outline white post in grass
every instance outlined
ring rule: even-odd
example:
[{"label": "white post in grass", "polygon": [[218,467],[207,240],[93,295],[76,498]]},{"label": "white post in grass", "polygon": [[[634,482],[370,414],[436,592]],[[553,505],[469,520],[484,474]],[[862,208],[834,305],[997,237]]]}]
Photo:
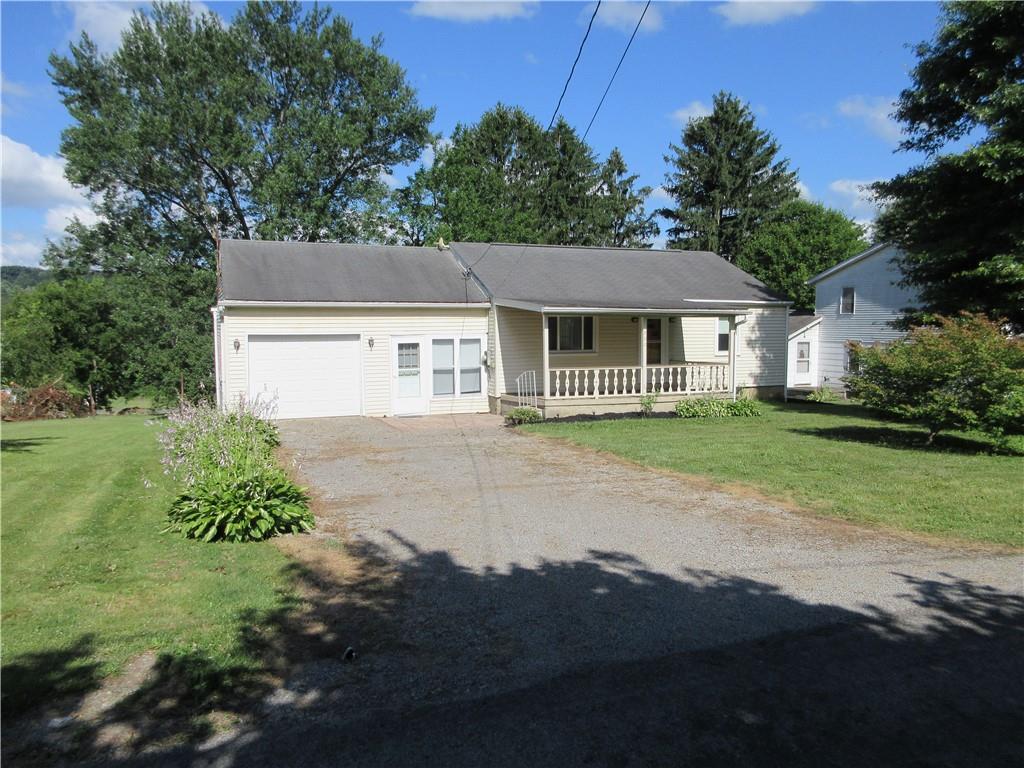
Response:
[{"label": "white post in grass", "polygon": [[546,314],[541,312],[542,334],[542,358],[543,356],[542,371],[543,380],[542,389],[542,395],[545,399],[549,396],[550,386],[550,370],[549,347],[549,331],[548,322]]},{"label": "white post in grass", "polygon": [[647,329],[645,317],[639,317],[640,331],[640,395],[646,394],[647,388],[646,374],[647,364]]}]

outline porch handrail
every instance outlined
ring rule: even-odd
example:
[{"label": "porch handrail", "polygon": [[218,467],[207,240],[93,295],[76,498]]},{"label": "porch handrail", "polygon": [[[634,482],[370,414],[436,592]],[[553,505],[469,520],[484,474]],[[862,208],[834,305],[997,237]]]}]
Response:
[{"label": "porch handrail", "polygon": [[[554,368],[550,369],[544,396],[554,398],[566,397],[571,398],[604,397],[627,395],[638,396],[645,392],[655,394],[680,394],[684,395],[726,393],[730,391],[729,365],[723,363],[682,363],[667,365],[652,365],[643,369],[639,366],[621,366]],[[641,387],[644,369],[646,372],[646,387]]]},{"label": "porch handrail", "polygon": [[516,386],[518,407],[530,407],[537,408],[538,404],[538,391],[535,370],[527,370],[519,374],[516,379]]}]

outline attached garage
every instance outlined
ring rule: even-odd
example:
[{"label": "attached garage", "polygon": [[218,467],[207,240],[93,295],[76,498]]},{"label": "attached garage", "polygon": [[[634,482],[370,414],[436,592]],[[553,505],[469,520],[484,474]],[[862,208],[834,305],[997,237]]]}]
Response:
[{"label": "attached garage", "polygon": [[358,335],[257,335],[248,337],[249,375],[249,400],[273,401],[276,405],[276,416],[280,419],[361,415],[362,381],[360,359],[360,340]]},{"label": "attached garage", "polygon": [[319,243],[225,240],[221,241],[219,300],[214,308],[217,399],[222,408],[231,408],[241,400],[271,402],[277,419],[347,416],[405,416],[426,414],[488,412],[490,405],[487,392],[490,366],[486,356],[489,301],[447,249]]}]

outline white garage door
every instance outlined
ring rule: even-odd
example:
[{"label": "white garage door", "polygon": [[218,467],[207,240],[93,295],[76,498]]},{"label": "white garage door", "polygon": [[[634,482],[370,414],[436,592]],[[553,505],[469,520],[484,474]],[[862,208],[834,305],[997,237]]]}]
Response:
[{"label": "white garage door", "polygon": [[359,337],[355,335],[284,335],[280,336],[249,336],[249,397],[264,400],[276,397],[276,417],[281,419],[357,415],[361,413],[361,383]]}]

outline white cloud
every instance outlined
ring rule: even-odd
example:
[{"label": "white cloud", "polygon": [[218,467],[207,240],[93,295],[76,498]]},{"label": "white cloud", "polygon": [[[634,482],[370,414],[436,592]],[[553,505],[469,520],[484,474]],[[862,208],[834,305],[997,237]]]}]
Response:
[{"label": "white cloud", "polygon": [[111,52],[120,45],[122,32],[128,27],[134,12],[140,5],[133,2],[108,2],[69,2],[64,5],[71,12],[72,18],[71,40],[77,39],[82,31],[85,31],[102,52]]},{"label": "white cloud", "polygon": [[815,3],[808,0],[733,0],[713,7],[712,11],[724,17],[729,26],[770,25],[789,17],[801,16],[809,12],[814,7]]},{"label": "white cloud", "polygon": [[420,158],[420,162],[424,167],[428,168],[432,167],[436,159],[437,152],[440,150],[442,152],[453,144],[450,139],[442,137],[432,144],[427,146],[422,153]]},{"label": "white cloud", "polygon": [[[628,34],[632,34],[643,11],[645,2],[603,2],[594,22],[599,25],[619,30]],[[652,3],[644,16],[640,28],[640,32],[657,32],[663,27],[663,17],[661,11]],[[584,22],[588,22],[593,12],[593,5],[589,5],[581,13],[581,18]]]},{"label": "white cloud", "polygon": [[6,242],[0,243],[0,263],[5,265],[36,266],[40,264],[44,244],[27,240],[17,240],[13,242]]},{"label": "white cloud", "polygon": [[387,172],[382,169],[379,173],[379,180],[389,188],[392,189],[396,189],[401,186],[401,183],[395,175]]},{"label": "white cloud", "polygon": [[45,227],[47,231],[56,234],[63,234],[67,226],[73,219],[77,218],[85,225],[90,226],[96,223],[100,218],[89,205],[60,205],[47,210],[45,220]]},{"label": "white cloud", "polygon": [[539,59],[534,53],[530,51],[526,51],[524,54],[524,59],[528,64],[535,65],[539,64]]},{"label": "white cloud", "polygon": [[0,190],[4,206],[43,207],[61,203],[86,204],[86,199],[83,193],[69,182],[64,175],[65,162],[61,157],[40,155],[28,146],[2,135],[0,139]]},{"label": "white cloud", "polygon": [[844,210],[855,217],[874,216],[878,211],[878,206],[873,195],[868,187],[874,180],[837,179],[829,184],[829,190],[840,200]]},{"label": "white cloud", "polygon": [[810,191],[806,184],[801,181],[797,180],[796,185],[800,198],[808,201],[813,199],[811,195]]},{"label": "white cloud", "polygon": [[662,186],[655,186],[652,190],[648,198],[649,200],[664,201],[670,201],[672,198],[668,191]]},{"label": "white cloud", "polygon": [[535,12],[539,2],[535,0],[529,0],[525,2],[481,2],[470,0],[449,0],[440,2],[430,1],[414,2],[409,12],[415,16],[467,23],[496,20],[505,20],[519,18],[530,18]]},{"label": "white cloud", "polygon": [[697,99],[674,111],[671,116],[674,120],[685,125],[688,122],[693,119],[710,115],[712,111],[710,107]]},{"label": "white cloud", "polygon": [[30,91],[27,87],[15,82],[11,81],[0,71],[0,111],[6,114],[10,112],[12,108],[11,99],[18,100],[25,98],[31,95]]},{"label": "white cloud", "polygon": [[899,125],[890,115],[894,109],[893,100],[882,97],[868,97],[857,95],[840,101],[837,108],[841,115],[863,121],[869,129],[878,136],[890,142],[895,143],[899,141],[901,136],[901,130]]}]

